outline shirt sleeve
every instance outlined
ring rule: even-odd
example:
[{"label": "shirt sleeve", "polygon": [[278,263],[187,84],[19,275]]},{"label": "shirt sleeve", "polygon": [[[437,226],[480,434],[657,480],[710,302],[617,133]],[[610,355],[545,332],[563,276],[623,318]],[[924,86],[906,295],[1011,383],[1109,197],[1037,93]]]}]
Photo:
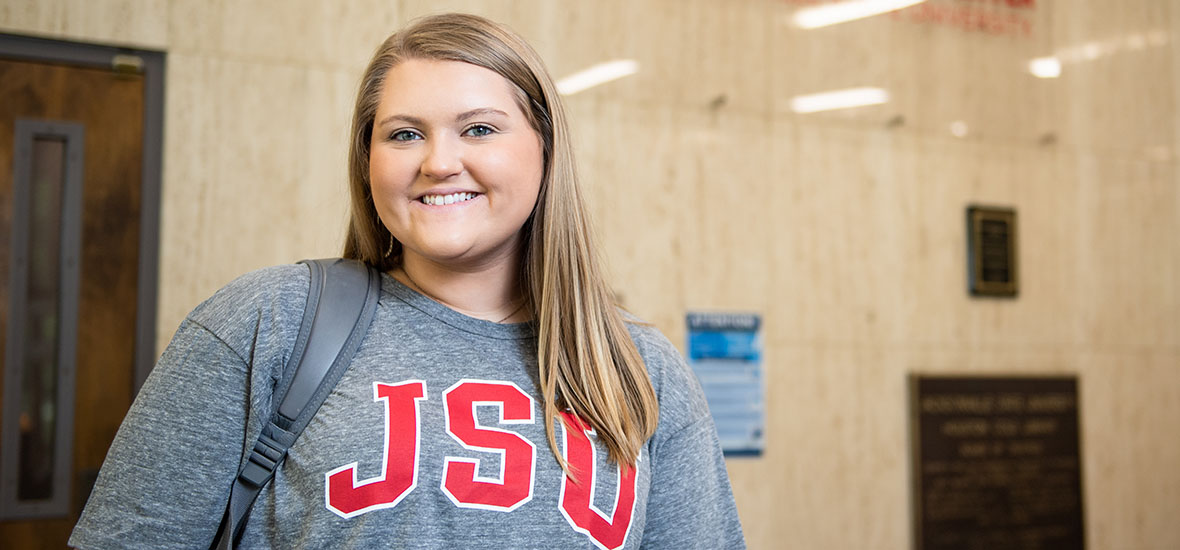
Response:
[{"label": "shirt sleeve", "polygon": [[190,319],[182,324],[136,398],[112,444],[86,506],[68,544],[81,549],[120,548],[173,549],[209,547],[226,506],[229,490],[241,457],[247,416],[247,364],[239,355],[206,328]]},{"label": "shirt sleeve", "polygon": [[659,427],[651,442],[652,476],[646,511],[646,523],[641,547],[645,549],[740,549],[746,547],[717,433],[699,382],[676,349],[661,335],[655,338],[645,338],[639,344],[653,378],[660,404]]},{"label": "shirt sleeve", "polygon": [[83,550],[109,548],[208,549],[224,514],[230,490],[249,441],[252,445],[269,413],[274,388],[292,346],[307,297],[309,271],[305,266],[289,265],[262,269],[239,277],[193,310],[181,325],[141,389],[115,437],[69,544]]},{"label": "shirt sleeve", "polygon": [[660,449],[660,456],[653,458],[654,464],[647,511],[647,523],[641,548],[648,549],[740,549],[746,547],[715,429],[709,417],[685,428],[664,442]]}]

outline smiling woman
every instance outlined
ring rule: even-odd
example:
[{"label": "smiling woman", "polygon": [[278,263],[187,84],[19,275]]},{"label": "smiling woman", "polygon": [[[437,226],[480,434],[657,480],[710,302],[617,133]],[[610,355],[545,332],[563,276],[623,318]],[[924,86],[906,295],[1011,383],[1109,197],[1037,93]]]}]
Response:
[{"label": "smiling woman", "polygon": [[[513,32],[478,16],[451,14],[421,19],[384,41],[364,74],[354,114],[350,160],[351,222],[343,253],[385,273],[374,319],[342,377],[262,489],[239,539],[241,547],[743,548],[744,543],[713,423],[699,385],[673,346],[656,329],[623,315],[602,275],[578,185],[562,102],[538,55]],[[181,326],[122,426],[70,544],[80,547],[206,548],[213,541],[234,478],[272,412],[271,391],[285,378],[309,294],[309,273],[304,266],[278,266],[242,276],[195,309]]]},{"label": "smiling woman", "polygon": [[[519,280],[523,235],[521,230],[535,208],[543,174],[542,140],[516,103],[510,82],[490,70],[463,62],[407,59],[387,72],[382,88],[371,138],[369,173],[372,201],[381,220],[401,250],[400,265],[392,274],[407,284],[417,280],[418,290],[470,316],[494,321],[505,320],[516,310],[519,321],[529,317],[520,305],[522,294]],[[463,286],[452,284],[448,272],[478,273],[484,293],[459,296],[446,294]],[[438,95],[438,89],[457,91]]]}]

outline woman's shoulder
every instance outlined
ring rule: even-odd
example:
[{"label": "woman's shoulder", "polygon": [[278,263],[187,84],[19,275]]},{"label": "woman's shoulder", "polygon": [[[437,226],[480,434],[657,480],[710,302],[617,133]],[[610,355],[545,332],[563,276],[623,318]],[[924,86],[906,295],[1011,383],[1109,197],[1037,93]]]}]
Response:
[{"label": "woman's shoulder", "polygon": [[656,327],[630,314],[624,314],[624,319],[638,351],[643,359],[653,386],[661,403],[661,407],[670,402],[688,404],[691,408],[704,403],[703,394],[698,380],[675,345]]},{"label": "woman's shoulder", "polygon": [[664,334],[655,326],[628,312],[622,312],[623,319],[632,339],[645,362],[653,360],[663,363],[669,360],[675,361],[681,357],[678,350]]},{"label": "woman's shoulder", "polygon": [[293,324],[296,332],[307,300],[310,281],[310,271],[305,265],[288,264],[268,267],[249,272],[236,278],[218,290],[209,298],[200,304],[188,315],[187,320],[202,326],[239,352],[251,346],[261,334],[287,331]]},{"label": "woman's shoulder", "polygon": [[705,395],[698,379],[686,362],[683,355],[658,328],[629,314],[623,315],[636,347],[643,359],[659,403],[659,427],[653,440],[662,440],[686,427],[708,419],[709,411]]}]

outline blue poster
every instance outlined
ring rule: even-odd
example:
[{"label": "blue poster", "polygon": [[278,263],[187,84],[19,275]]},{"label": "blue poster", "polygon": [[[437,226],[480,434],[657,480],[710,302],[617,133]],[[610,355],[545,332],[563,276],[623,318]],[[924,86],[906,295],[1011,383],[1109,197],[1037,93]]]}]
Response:
[{"label": "blue poster", "polygon": [[760,455],[764,449],[765,427],[764,381],[762,367],[761,317],[757,314],[739,313],[688,313],[686,317],[688,332],[687,350],[689,363],[702,385],[726,455]]}]

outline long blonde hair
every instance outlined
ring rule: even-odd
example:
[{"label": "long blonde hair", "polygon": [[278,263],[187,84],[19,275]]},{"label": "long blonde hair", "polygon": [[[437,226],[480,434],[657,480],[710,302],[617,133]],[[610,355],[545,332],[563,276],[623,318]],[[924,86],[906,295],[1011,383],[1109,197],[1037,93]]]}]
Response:
[{"label": "long blonde hair", "polygon": [[467,62],[496,72],[514,85],[517,103],[543,141],[544,173],[536,206],[522,229],[525,243],[521,269],[522,287],[537,330],[539,377],[546,433],[552,452],[564,469],[567,465],[556,443],[555,425],[561,410],[570,409],[594,429],[615,463],[634,466],[647,439],[654,433],[658,419],[658,402],[640,354],[632,340],[604,276],[579,187],[563,103],[541,59],[523,39],[506,28],[484,18],[467,14],[444,14],[419,19],[383,42],[363,75],[354,113],[349,158],[351,205],[351,218],[343,256],[361,260],[386,272],[400,263],[401,246],[379,219],[370,191],[369,164],[371,134],[384,79],[390,69],[406,58]]}]

